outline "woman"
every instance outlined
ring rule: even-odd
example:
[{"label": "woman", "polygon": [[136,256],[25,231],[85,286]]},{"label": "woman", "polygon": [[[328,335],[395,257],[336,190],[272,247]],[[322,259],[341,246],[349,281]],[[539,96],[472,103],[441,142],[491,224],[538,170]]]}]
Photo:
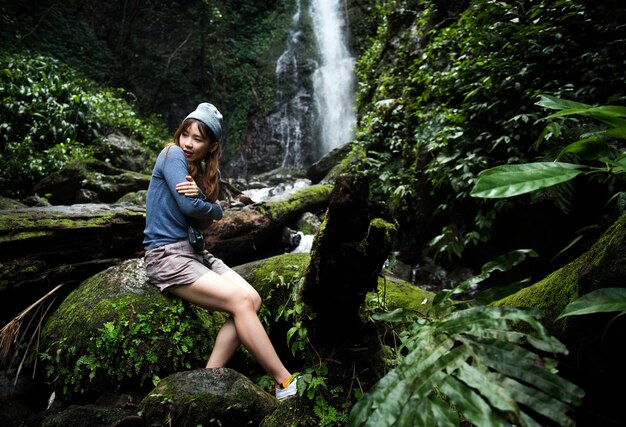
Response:
[{"label": "woman", "polygon": [[192,222],[202,227],[222,218],[222,207],[216,202],[218,194],[221,123],[222,115],[212,104],[202,103],[185,118],[175,133],[173,142],[163,149],[157,159],[149,186],[146,204],[146,226],[144,231],[145,265],[149,280],[161,290],[207,309],[228,312],[230,316],[217,335],[214,348],[207,363],[206,368],[224,367],[241,343],[248,349],[276,383],[276,398],[283,400],[296,394],[296,381],[279,359],[257,315],[262,299],[253,287],[221,261],[202,249],[195,251],[189,241],[188,230]]}]

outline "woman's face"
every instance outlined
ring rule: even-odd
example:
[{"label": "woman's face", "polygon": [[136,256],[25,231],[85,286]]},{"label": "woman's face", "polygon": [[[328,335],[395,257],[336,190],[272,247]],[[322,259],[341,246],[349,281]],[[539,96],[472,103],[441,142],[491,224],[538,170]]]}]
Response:
[{"label": "woman's face", "polygon": [[209,151],[209,140],[202,136],[198,127],[198,123],[193,121],[187,129],[183,130],[178,140],[178,144],[183,150],[186,158],[191,161],[198,162],[203,160]]}]

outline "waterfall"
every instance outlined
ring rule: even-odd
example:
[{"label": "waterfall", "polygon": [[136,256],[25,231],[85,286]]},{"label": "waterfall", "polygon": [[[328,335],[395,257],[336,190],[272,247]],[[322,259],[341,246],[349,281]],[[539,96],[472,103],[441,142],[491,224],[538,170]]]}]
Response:
[{"label": "waterfall", "polygon": [[300,0],[296,0],[296,10],[291,19],[287,49],[283,53],[276,62],[276,99],[277,111],[270,116],[269,120],[272,131],[271,139],[277,141],[283,150],[282,167],[293,167],[298,168],[303,166],[305,162],[303,150],[304,131],[307,127],[306,123],[311,95],[303,83],[303,79],[300,71],[301,63],[301,53],[303,49],[302,37],[303,33]]},{"label": "waterfall", "polygon": [[354,60],[351,56],[346,45],[346,24],[341,8],[341,0],[312,0],[311,7],[311,13],[313,21],[313,27],[321,59],[321,63],[313,75],[314,92],[315,102],[320,119],[320,142],[318,152],[322,155],[339,146],[353,139],[356,120],[353,109],[354,99]]},{"label": "waterfall", "polygon": [[[302,7],[301,0],[295,0],[296,9],[291,19],[286,49],[276,62],[276,94],[274,106],[268,120],[271,144],[282,150],[282,160],[276,159],[277,166],[296,168],[310,165],[332,149],[352,140],[356,119],[353,111],[354,97],[354,61],[347,48],[345,35],[346,25],[339,0],[310,0],[310,7]],[[311,19],[307,21],[305,13],[309,13]]]}]

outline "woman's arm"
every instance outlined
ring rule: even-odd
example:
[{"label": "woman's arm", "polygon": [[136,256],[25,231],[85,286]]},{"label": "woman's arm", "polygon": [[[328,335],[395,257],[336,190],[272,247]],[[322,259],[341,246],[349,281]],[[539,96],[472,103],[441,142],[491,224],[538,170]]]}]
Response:
[{"label": "woman's arm", "polygon": [[188,175],[187,174],[185,182],[178,183],[176,186],[176,190],[181,194],[187,197],[196,197],[202,200],[206,200],[205,196],[194,180],[192,176]]},{"label": "woman's arm", "polygon": [[188,197],[177,190],[177,185],[183,183],[188,182],[186,178],[189,174],[187,161],[180,147],[172,146],[166,156],[163,163],[163,176],[179,207],[184,214],[191,217],[200,218],[209,218],[218,220],[222,218],[222,211],[221,206],[217,203],[208,202],[202,198],[194,197]]}]

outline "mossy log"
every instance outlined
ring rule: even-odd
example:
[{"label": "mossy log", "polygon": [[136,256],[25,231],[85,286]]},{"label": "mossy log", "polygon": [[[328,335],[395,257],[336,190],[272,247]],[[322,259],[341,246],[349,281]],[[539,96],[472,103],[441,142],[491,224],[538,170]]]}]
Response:
[{"label": "mossy log", "polygon": [[545,314],[544,322],[548,327],[553,335],[562,340],[574,342],[579,340],[583,331],[587,329],[589,325],[588,318],[580,317],[570,317],[557,320],[566,305],[584,295],[602,287],[626,287],[626,216],[621,216],[589,250],[576,259],[537,283],[499,301],[494,305],[508,305],[538,308]]},{"label": "mossy log", "polygon": [[270,201],[247,206],[240,210],[226,210],[222,220],[213,222],[209,228],[203,231],[206,249],[230,264],[238,264],[279,254],[283,246],[281,240],[283,227],[294,222],[305,212],[317,212],[326,208],[332,189],[332,185],[315,185],[303,189],[281,201]]},{"label": "mossy log", "polygon": [[136,257],[142,249],[142,233],[145,222],[145,210],[141,207],[101,204],[85,204],[83,205],[39,207],[0,211],[0,307],[3,323],[59,283],[76,283],[124,259]]},{"label": "mossy log", "polygon": [[[626,381],[626,369],[624,365],[626,358],[626,351],[623,344],[626,339],[626,316],[615,316],[619,313],[600,313],[568,317],[557,319],[567,305],[582,296],[602,287],[626,287],[626,216],[621,216],[589,250],[572,262],[551,274],[539,282],[499,301],[495,305],[510,305],[540,309],[544,315],[543,322],[552,334],[563,342],[569,350],[569,356],[561,363],[563,373],[574,379],[577,384],[585,389],[587,406],[603,408],[601,412],[610,418],[623,419],[623,412],[621,408],[623,401],[623,386]],[[595,425],[603,422],[596,420],[587,425]]]}]

